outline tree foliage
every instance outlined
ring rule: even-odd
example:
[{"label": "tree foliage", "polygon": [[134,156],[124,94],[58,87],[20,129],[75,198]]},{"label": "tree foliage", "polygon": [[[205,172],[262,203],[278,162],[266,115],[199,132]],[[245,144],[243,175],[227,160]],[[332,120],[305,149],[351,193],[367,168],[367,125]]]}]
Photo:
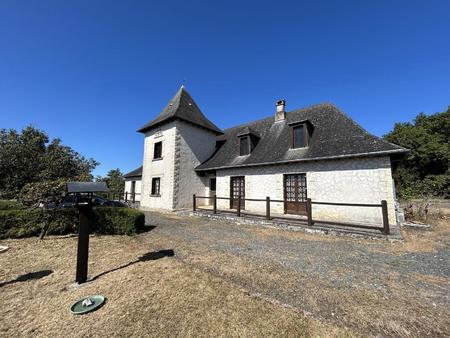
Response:
[{"label": "tree foliage", "polygon": [[[21,190],[27,185],[27,190],[37,191],[30,186],[36,183],[41,185],[47,182],[77,180],[92,180],[91,172],[99,164],[93,159],[87,159],[71,148],[62,144],[60,139],[49,140],[48,135],[43,131],[31,126],[28,126],[20,132],[12,129],[10,130],[0,129],[0,198],[17,198]],[[60,182],[50,189],[57,189]]]},{"label": "tree foliage", "polygon": [[24,206],[29,206],[37,204],[42,203],[46,205],[52,203],[59,203],[63,198],[66,192],[66,187],[67,179],[57,179],[57,180],[37,182],[27,183],[23,187],[18,194],[17,198]]},{"label": "tree foliage", "polygon": [[438,196],[450,198],[450,106],[447,111],[428,116],[422,113],[417,116],[412,123],[399,123],[395,124],[394,129],[383,137],[388,141],[397,144],[410,150],[408,154],[402,159],[394,171],[394,176],[399,197],[406,199],[414,197],[423,197]]},{"label": "tree foliage", "polygon": [[120,170],[121,169],[115,168],[117,169],[110,170],[105,177],[98,176],[95,181],[99,181],[106,182],[107,186],[108,186],[110,191],[114,193],[118,193],[119,194],[124,192],[125,182],[123,174]]}]

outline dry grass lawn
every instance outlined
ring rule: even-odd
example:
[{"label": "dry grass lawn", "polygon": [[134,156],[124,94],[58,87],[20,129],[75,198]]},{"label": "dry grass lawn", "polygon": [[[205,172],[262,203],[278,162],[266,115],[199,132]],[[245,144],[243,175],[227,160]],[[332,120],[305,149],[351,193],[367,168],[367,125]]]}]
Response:
[{"label": "dry grass lawn", "polygon": [[[89,272],[91,281],[75,288],[71,285],[75,275],[76,237],[49,237],[42,241],[35,239],[7,240],[0,243],[11,248],[0,256],[0,337],[101,336],[165,337],[170,336],[240,336],[247,337],[276,336],[305,337],[386,336],[403,337],[450,336],[450,314],[448,294],[450,283],[447,272],[431,273],[421,269],[427,264],[421,260],[449,255],[450,221],[435,221],[432,231],[402,229],[405,241],[397,243],[292,232],[268,228],[210,223],[168,214],[156,220],[157,229],[138,236],[91,236]],[[74,301],[91,294],[102,294],[107,297],[107,304],[97,311],[83,316],[72,316],[68,308]],[[169,249],[175,250],[175,257],[161,257],[153,253]],[[40,276],[39,272],[49,270],[50,274]],[[446,262],[435,266],[447,268]],[[31,279],[29,273],[39,273]]]},{"label": "dry grass lawn", "polygon": [[[111,336],[132,336],[136,337],[155,336],[302,336],[322,337],[351,335],[349,331],[330,324],[323,324],[296,311],[253,297],[221,279],[187,265],[173,257],[166,257],[154,260],[142,261],[136,260],[144,254],[167,248],[160,246],[147,246],[142,237],[104,236],[92,236],[90,245],[90,277],[96,279],[76,288],[69,287],[74,278],[76,247],[76,237],[64,238],[50,237],[41,242],[35,239],[9,240],[1,243],[10,247],[9,251],[0,255],[0,300],[0,337],[39,337],[64,336],[68,337]],[[107,304],[97,311],[83,316],[74,316],[69,313],[71,303],[89,294],[104,294],[107,298]],[[51,274],[40,278],[14,282],[18,276],[51,269]]]}]

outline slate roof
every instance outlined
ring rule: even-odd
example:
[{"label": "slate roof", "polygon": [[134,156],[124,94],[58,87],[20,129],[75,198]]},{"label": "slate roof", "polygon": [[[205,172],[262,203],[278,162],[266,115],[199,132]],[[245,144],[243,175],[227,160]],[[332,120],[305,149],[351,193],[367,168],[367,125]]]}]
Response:
[{"label": "slate roof", "polygon": [[[335,106],[327,103],[317,105],[287,113],[285,121],[274,122],[274,116],[224,130],[224,135],[220,135],[217,139],[219,144],[223,144],[210,158],[196,168],[197,171],[246,166],[261,165],[350,157],[403,153],[408,150],[370,134]],[[290,148],[290,124],[302,121],[309,121],[313,127],[309,147],[294,149]],[[249,155],[239,156],[239,135],[248,128],[260,137],[259,142]]]},{"label": "slate roof", "polygon": [[212,131],[218,134],[224,133],[206,117],[201,111],[197,105],[184,87],[182,86],[159,115],[137,131],[144,133],[149,130],[160,125],[177,119],[182,120]]},{"label": "slate roof", "polygon": [[124,178],[127,179],[133,178],[142,177],[142,172],[143,168],[141,165],[140,167],[129,172],[124,175]]},{"label": "slate roof", "polygon": [[258,133],[252,128],[248,126],[243,126],[245,127],[240,128],[238,132],[237,136],[252,135],[259,137]]}]

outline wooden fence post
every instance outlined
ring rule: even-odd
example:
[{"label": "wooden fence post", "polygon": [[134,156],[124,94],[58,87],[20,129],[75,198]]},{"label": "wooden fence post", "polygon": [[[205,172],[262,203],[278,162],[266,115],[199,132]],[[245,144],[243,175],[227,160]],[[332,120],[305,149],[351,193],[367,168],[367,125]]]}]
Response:
[{"label": "wooden fence post", "polygon": [[309,198],[307,198],[306,204],[307,218],[307,222],[308,226],[312,226],[313,225],[312,216],[312,210],[311,199]]},{"label": "wooden fence post", "polygon": [[128,193],[126,190],[125,195],[125,202],[129,201],[128,200]]},{"label": "wooden fence post", "polygon": [[266,198],[266,219],[269,220],[270,220],[271,216],[270,218],[270,198],[268,195]]},{"label": "wooden fence post", "polygon": [[132,202],[135,203],[135,197],[136,193],[134,191],[132,194]]},{"label": "wooden fence post", "polygon": [[387,202],[386,200],[382,200],[381,203],[382,212],[383,222],[383,232],[385,235],[389,235],[390,233],[389,223],[388,214]]},{"label": "wooden fence post", "polygon": [[193,210],[195,213],[196,209],[196,194],[193,194]]},{"label": "wooden fence post", "polygon": [[237,211],[237,216],[240,217],[241,215],[241,198],[242,197],[238,196],[238,200]]},{"label": "wooden fence post", "polygon": [[213,200],[213,213],[216,214],[217,212],[217,195],[214,195]]}]

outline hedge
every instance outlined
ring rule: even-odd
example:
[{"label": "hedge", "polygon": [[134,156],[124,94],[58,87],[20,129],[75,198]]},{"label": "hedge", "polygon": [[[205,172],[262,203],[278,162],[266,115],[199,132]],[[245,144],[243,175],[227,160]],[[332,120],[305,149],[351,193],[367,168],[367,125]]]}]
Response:
[{"label": "hedge", "polygon": [[[8,210],[0,210],[0,239],[9,238],[18,238],[35,236],[39,235],[44,225],[49,223],[49,227],[47,231],[47,235],[62,235],[77,232],[78,224],[78,211],[72,208],[48,210],[38,209]],[[92,210],[93,226],[90,233],[129,235],[143,231],[145,228],[145,218],[144,214],[134,209],[109,207],[99,207]]]},{"label": "hedge", "polygon": [[18,202],[14,200],[0,200],[0,210],[9,210],[24,209],[25,207]]}]

